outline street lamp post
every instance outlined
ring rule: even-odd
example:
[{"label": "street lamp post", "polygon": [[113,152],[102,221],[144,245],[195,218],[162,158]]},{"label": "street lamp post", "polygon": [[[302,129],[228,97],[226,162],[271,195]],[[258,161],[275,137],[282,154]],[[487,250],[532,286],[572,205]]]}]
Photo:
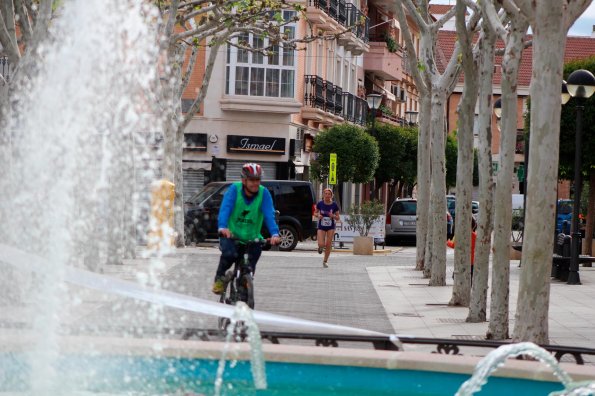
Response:
[{"label": "street lamp post", "polygon": [[582,156],[582,129],[584,105],[585,100],[591,96],[595,90],[595,76],[589,71],[580,69],[573,72],[569,76],[566,86],[569,95],[579,99],[576,109],[575,155],[574,195],[573,212],[571,222],[571,259],[567,284],[581,284],[579,273],[579,239],[581,236],[578,227],[578,221],[580,206],[581,186],[582,182],[581,178]]},{"label": "street lamp post", "polygon": [[418,112],[414,111],[406,111],[405,113],[407,121],[409,126],[412,126],[416,124],[417,122],[417,120]]},{"label": "street lamp post", "polygon": [[[376,112],[380,105],[382,99],[382,95],[376,93],[372,93],[367,95],[366,99],[368,106],[372,112],[372,123],[370,133],[376,139],[375,122],[376,116]],[[374,191],[376,186],[375,179],[372,188],[370,192],[370,199],[374,198],[373,197]]]},{"label": "street lamp post", "polygon": [[372,116],[371,135],[375,137],[375,127],[376,111],[380,106],[382,98],[382,95],[374,93],[367,95],[366,100],[369,108],[370,108],[372,112]]}]

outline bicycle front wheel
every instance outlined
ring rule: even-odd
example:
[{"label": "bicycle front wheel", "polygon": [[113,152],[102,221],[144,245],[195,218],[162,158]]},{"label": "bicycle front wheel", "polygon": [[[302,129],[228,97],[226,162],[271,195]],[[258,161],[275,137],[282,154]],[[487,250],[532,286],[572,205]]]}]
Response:
[{"label": "bicycle front wheel", "polygon": [[[237,300],[237,291],[235,287],[235,282],[232,280],[233,276],[233,272],[228,271],[226,275],[226,279],[224,292],[221,295],[219,301],[221,303],[231,305],[235,305],[235,301]],[[226,330],[230,322],[230,319],[226,317],[218,317],[218,330]]]},{"label": "bicycle front wheel", "polygon": [[253,278],[251,274],[246,274],[243,278],[243,282],[245,290],[245,297],[246,297],[245,301],[248,306],[252,309],[254,309],[255,303],[254,299],[254,295]]}]

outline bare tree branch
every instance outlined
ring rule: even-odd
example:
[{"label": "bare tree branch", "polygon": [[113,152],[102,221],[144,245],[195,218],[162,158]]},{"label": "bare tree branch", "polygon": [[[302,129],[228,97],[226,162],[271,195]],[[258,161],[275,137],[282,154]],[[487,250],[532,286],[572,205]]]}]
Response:
[{"label": "bare tree branch", "polygon": [[17,64],[20,57],[20,52],[17,44],[16,31],[12,2],[13,1],[4,1],[0,10],[0,42],[11,63]]},{"label": "bare tree branch", "polygon": [[28,15],[27,10],[22,0],[15,0],[14,6],[18,16],[19,16],[19,24],[21,29],[21,33],[25,42],[29,42],[31,38],[32,32],[32,27],[30,23],[30,20]]},{"label": "bare tree branch", "polygon": [[565,29],[568,30],[574,23],[579,16],[583,14],[584,11],[588,8],[592,1],[593,0],[578,0],[573,2],[575,6],[571,7],[567,7],[568,11],[564,13],[565,17]]},{"label": "bare tree branch", "polygon": [[482,1],[481,5],[484,17],[488,21],[488,25],[490,29],[496,33],[501,40],[506,41],[507,31],[502,22],[494,5],[492,1]]},{"label": "bare tree branch", "polygon": [[217,55],[221,44],[216,43],[210,48],[210,52],[202,82],[201,87],[199,93],[186,114],[179,128],[185,129],[192,119],[192,118],[198,111],[203,100],[206,95],[214,66]]},{"label": "bare tree branch", "polygon": [[189,57],[187,66],[185,71],[179,88],[180,92],[184,92],[188,85],[191,76],[195,66],[199,51],[199,45],[193,45],[191,53]]},{"label": "bare tree branch", "polygon": [[456,7],[451,7],[440,19],[431,24],[430,29],[437,32],[440,29],[444,26],[444,24],[454,17],[456,12]]},{"label": "bare tree branch", "polygon": [[[422,18],[420,14],[411,0],[401,0],[401,4],[405,7],[409,15],[409,16],[413,18],[416,24],[422,33],[429,30],[429,26],[427,22]],[[427,9],[427,5],[423,8]]]}]

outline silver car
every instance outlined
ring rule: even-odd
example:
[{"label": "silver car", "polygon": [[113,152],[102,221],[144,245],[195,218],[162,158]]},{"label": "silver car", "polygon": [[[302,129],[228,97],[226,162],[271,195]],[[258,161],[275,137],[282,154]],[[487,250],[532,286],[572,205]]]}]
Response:
[{"label": "silver car", "polygon": [[416,199],[409,199],[398,199],[394,201],[389,210],[386,218],[385,235],[387,239],[402,236],[416,236],[416,209],[417,203]]}]

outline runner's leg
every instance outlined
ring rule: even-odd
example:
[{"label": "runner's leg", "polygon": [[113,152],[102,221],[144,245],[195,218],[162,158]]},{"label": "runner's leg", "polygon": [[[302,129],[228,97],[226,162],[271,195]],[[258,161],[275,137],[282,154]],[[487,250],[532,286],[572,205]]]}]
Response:
[{"label": "runner's leg", "polygon": [[328,259],[330,255],[332,242],[333,240],[335,229],[330,229],[332,230],[325,231],[325,246],[324,263],[328,262]]},{"label": "runner's leg", "polygon": [[318,229],[317,232],[317,233],[318,252],[321,253],[325,245],[325,238],[326,232],[323,230]]}]

